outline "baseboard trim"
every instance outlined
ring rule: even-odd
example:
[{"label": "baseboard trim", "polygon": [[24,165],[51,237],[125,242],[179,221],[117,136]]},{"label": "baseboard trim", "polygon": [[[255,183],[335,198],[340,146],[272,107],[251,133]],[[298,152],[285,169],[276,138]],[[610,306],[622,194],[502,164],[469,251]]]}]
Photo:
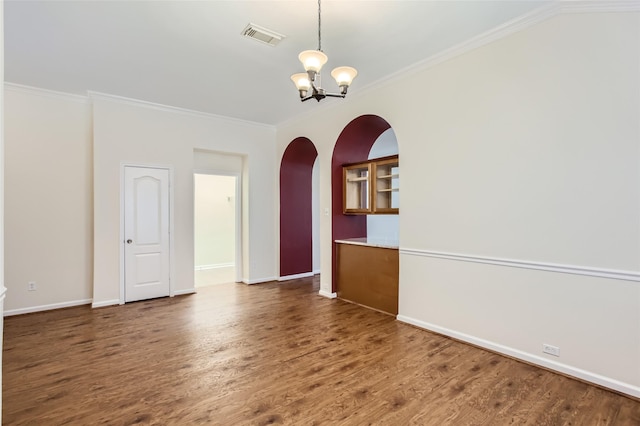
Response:
[{"label": "baseboard trim", "polygon": [[191,294],[197,293],[196,292],[195,286],[194,288],[184,289],[178,290],[174,290],[173,294],[175,295],[173,296],[177,296]]},{"label": "baseboard trim", "polygon": [[609,269],[588,267],[573,265],[548,263],[535,261],[488,257],[457,253],[442,252],[418,249],[402,248],[399,251],[401,255],[408,255],[468,262],[510,267],[525,269],[540,270],[550,272],[589,276],[619,280],[640,282],[640,273],[635,271],[613,270]]},{"label": "baseboard trim", "polygon": [[111,299],[113,300],[108,300],[97,302],[92,303],[92,308],[98,308],[116,305],[120,305],[120,300],[118,299]]},{"label": "baseboard trim", "polygon": [[452,330],[419,320],[403,315],[398,315],[397,320],[420,328],[451,337],[458,340],[465,342],[505,355],[533,364],[588,382],[623,393],[640,399],[640,387],[565,364],[536,355],[463,333]]},{"label": "baseboard trim", "polygon": [[242,282],[249,285],[262,283],[266,282],[277,281],[277,277],[264,277],[266,278],[250,279],[243,279]]},{"label": "baseboard trim", "polygon": [[219,264],[211,264],[195,266],[194,269],[196,271],[200,271],[214,269],[228,268],[232,268],[235,267],[235,263],[221,263]]},{"label": "baseboard trim", "polygon": [[321,289],[319,292],[319,295],[330,299],[334,299],[337,298],[337,293],[335,292],[328,292],[324,290]]},{"label": "baseboard trim", "polygon": [[57,303],[53,304],[42,305],[24,308],[14,309],[4,311],[3,316],[10,316],[38,312],[71,307],[83,305],[87,305],[92,303],[92,299],[83,299],[79,300]]},{"label": "baseboard trim", "polygon": [[315,275],[319,275],[321,272],[321,270],[319,269],[315,270],[313,270],[313,274]]},{"label": "baseboard trim", "polygon": [[304,273],[296,274],[278,277],[278,281],[284,281],[296,279],[300,278],[311,277],[314,275],[314,272],[306,272]]}]

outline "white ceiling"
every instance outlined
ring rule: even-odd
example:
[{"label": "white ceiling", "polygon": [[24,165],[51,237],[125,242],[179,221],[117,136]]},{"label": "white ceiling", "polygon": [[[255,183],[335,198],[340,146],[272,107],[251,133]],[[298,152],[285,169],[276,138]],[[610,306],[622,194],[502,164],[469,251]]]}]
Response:
[{"label": "white ceiling", "polygon": [[[303,70],[297,58],[299,51],[317,48],[317,0],[277,1],[6,1],[4,5],[5,55],[5,81],[81,95],[94,91],[273,125],[318,107],[314,100],[301,103],[289,75]],[[322,48],[329,58],[323,87],[330,91],[338,90],[327,72],[338,65],[351,65],[360,71],[349,92],[354,92],[385,77],[547,3],[543,0],[519,1],[377,1],[325,0],[322,4]],[[241,32],[250,22],[288,36],[277,47],[271,47],[242,36]],[[330,97],[322,102],[344,102]]]}]

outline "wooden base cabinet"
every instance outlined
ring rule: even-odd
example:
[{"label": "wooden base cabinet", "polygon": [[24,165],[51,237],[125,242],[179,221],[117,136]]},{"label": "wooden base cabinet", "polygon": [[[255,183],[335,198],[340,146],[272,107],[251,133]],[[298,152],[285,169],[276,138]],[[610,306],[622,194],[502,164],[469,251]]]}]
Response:
[{"label": "wooden base cabinet", "polygon": [[394,315],[398,313],[399,256],[398,248],[387,248],[341,243],[336,243],[337,269],[337,294],[339,298]]}]

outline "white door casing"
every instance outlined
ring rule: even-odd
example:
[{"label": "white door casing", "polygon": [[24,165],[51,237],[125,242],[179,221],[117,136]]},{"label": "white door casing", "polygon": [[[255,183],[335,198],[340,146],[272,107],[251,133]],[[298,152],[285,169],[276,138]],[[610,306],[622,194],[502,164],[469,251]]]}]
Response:
[{"label": "white door casing", "polygon": [[124,166],[124,238],[122,242],[124,249],[124,301],[128,302],[166,296],[170,296],[170,273],[169,170],[160,168]]}]

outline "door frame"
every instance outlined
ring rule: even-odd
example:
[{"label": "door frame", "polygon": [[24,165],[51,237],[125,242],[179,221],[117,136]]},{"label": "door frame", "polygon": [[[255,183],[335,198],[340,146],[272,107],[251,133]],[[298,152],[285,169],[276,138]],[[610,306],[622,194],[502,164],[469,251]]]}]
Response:
[{"label": "door frame", "polygon": [[[242,282],[242,199],[242,175],[238,172],[226,171],[211,169],[193,169],[193,202],[195,207],[195,174],[225,176],[232,176],[236,178],[235,187],[235,197],[236,198],[235,215],[235,282]],[[193,230],[192,230],[195,248],[195,225]]]},{"label": "door frame", "polygon": [[120,162],[120,208],[119,253],[120,272],[119,270],[119,305],[125,304],[125,258],[124,246],[125,236],[124,226],[125,218],[125,168],[129,167],[159,169],[167,170],[169,174],[169,201],[169,282],[169,296],[173,298],[175,294],[174,285],[175,280],[174,255],[174,241],[173,237],[174,233],[174,187],[173,183],[174,179],[174,170],[172,165],[164,165],[127,162]]}]

